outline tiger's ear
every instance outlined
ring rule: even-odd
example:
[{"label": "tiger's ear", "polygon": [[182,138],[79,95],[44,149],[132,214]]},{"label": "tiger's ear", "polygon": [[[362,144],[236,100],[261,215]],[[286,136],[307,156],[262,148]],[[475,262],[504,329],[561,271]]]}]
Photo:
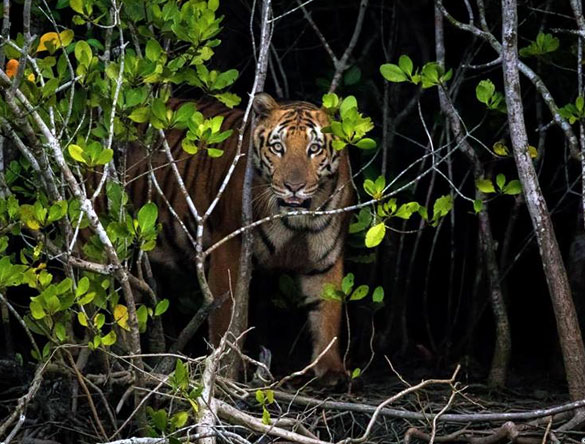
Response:
[{"label": "tiger's ear", "polygon": [[273,111],[279,107],[278,103],[267,93],[258,93],[254,98],[253,103],[253,107],[256,114],[262,117],[266,117]]}]

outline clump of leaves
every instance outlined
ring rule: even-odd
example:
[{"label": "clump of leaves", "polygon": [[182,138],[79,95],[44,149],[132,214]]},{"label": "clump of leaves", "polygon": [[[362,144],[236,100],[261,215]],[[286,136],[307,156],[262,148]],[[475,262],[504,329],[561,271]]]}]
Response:
[{"label": "clump of leaves", "polygon": [[322,101],[322,105],[331,117],[331,121],[330,126],[323,128],[323,132],[332,133],[337,137],[333,142],[333,146],[336,150],[340,150],[344,148],[348,145],[352,145],[365,150],[374,149],[377,145],[373,139],[364,137],[374,126],[370,118],[365,116],[358,111],[357,99],[353,96],[348,96],[342,99],[333,93],[323,95]]},{"label": "clump of leaves", "polygon": [[559,48],[559,39],[551,34],[544,33],[540,32],[537,36],[536,40],[532,42],[527,46],[519,50],[519,55],[523,57],[537,56],[541,56],[555,51]]},{"label": "clump of leaves", "polygon": [[398,64],[387,63],[380,66],[380,72],[387,81],[395,83],[408,82],[416,85],[421,84],[422,88],[428,88],[440,85],[444,85],[451,79],[453,71],[450,68],[447,72],[436,62],[427,62],[421,69],[415,68],[413,63],[409,56],[403,55],[399,57]]},{"label": "clump of leaves", "polygon": [[482,192],[486,194],[500,193],[506,195],[512,195],[512,196],[520,194],[522,191],[522,187],[520,181],[516,179],[507,181],[504,174],[501,173],[496,176],[495,184],[490,178],[478,179],[476,182],[476,187]]},{"label": "clump of leaves", "polygon": [[583,121],[585,118],[585,100],[583,96],[578,96],[576,99],[574,104],[570,103],[566,105],[559,109],[559,114],[566,119],[572,124],[578,121]]},{"label": "clump of leaves", "polygon": [[433,205],[433,214],[430,218],[426,208],[415,201],[406,202],[399,205],[396,198],[391,198],[384,201],[384,193],[386,189],[386,181],[383,176],[379,176],[375,181],[367,178],[364,182],[363,187],[366,194],[378,201],[375,206],[375,212],[367,208],[362,208],[357,216],[357,220],[350,225],[349,230],[350,233],[357,233],[367,230],[365,236],[365,246],[369,248],[375,247],[381,243],[385,236],[387,229],[386,224],[388,220],[394,217],[406,220],[410,219],[414,214],[418,214],[427,222],[432,226],[437,226],[439,222],[453,208],[453,201],[451,195],[446,195],[438,198]]},{"label": "clump of leaves", "polygon": [[[353,273],[349,273],[344,276],[341,286],[341,289],[337,289],[334,284],[328,283],[324,284],[321,295],[324,300],[332,300],[342,302],[358,301],[363,299],[370,293],[370,287],[365,284],[360,285],[354,289],[355,277]],[[377,303],[382,303],[384,299],[384,290],[382,286],[377,286],[372,293],[372,302]]]}]

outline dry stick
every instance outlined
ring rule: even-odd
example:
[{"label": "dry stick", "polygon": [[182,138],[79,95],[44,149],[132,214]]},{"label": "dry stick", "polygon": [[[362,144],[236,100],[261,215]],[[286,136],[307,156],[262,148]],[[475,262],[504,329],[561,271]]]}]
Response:
[{"label": "dry stick", "polygon": [[[490,298],[496,325],[496,342],[489,375],[489,383],[493,386],[504,386],[506,381],[507,373],[511,352],[511,335],[508,315],[501,286],[501,279],[495,251],[495,243],[486,204],[484,204],[478,215],[481,244],[485,259],[486,269],[490,287]],[[476,152],[465,138],[462,121],[455,108],[447,91],[439,86],[439,94],[441,109],[448,117],[451,129],[462,150],[472,165],[476,181],[485,175],[483,166]],[[435,21],[436,51],[439,64],[444,65],[445,51],[443,29],[443,16],[436,5],[435,10]],[[483,200],[484,196],[480,190],[476,190],[476,199]]]},{"label": "dry stick", "polygon": [[[503,422],[508,421],[529,420],[536,419],[578,409],[585,406],[585,399],[580,400],[552,407],[522,412],[476,413],[463,413],[443,414],[438,420],[439,422],[460,423]],[[274,391],[274,395],[275,399],[289,402],[293,404],[317,407],[334,410],[347,411],[368,414],[374,413],[379,407],[366,404],[351,402],[335,401],[318,399],[280,391]],[[380,411],[380,415],[391,418],[398,418],[415,421],[428,421],[428,414],[401,409],[396,409],[384,407]]]},{"label": "dry stick", "polygon": [[33,399],[41,385],[43,373],[45,370],[49,362],[48,361],[37,368],[33,381],[27,393],[19,399],[17,405],[12,413],[0,426],[0,438],[5,434],[7,430],[14,422],[18,417],[19,421],[8,437],[3,442],[3,444],[8,444],[12,437],[14,437],[26,419],[25,413],[28,403]]},{"label": "dry stick", "polygon": [[[252,269],[251,263],[253,244],[253,234],[250,230],[243,233],[239,264],[239,269],[235,291],[235,302],[233,306],[232,317],[228,331],[238,337],[248,326],[249,289]],[[273,29],[270,20],[272,15],[271,0],[263,0],[262,7],[261,32],[257,66],[253,86],[246,111],[248,115],[256,93],[263,90],[267,74],[268,58]],[[250,139],[245,171],[242,194],[242,225],[246,226],[253,222],[252,197],[252,187],[254,172],[252,149],[254,124],[249,127]],[[233,378],[237,376],[239,360],[234,353],[228,360],[226,374]],[[246,113],[238,137],[238,146],[237,153],[240,154],[244,140],[244,134],[246,126]]]},{"label": "dry stick", "polygon": [[[582,97],[583,91],[582,67],[583,59],[583,47],[585,43],[585,19],[583,15],[582,5],[580,0],[570,0],[576,21],[579,27],[581,34],[578,38],[578,53],[577,66],[578,88],[578,95]],[[581,168],[582,190],[582,210],[585,215],[585,127],[582,121],[579,122],[581,153]],[[585,217],[583,217],[583,222],[585,225]]]},{"label": "dry stick", "polygon": [[274,425],[268,425],[263,423],[262,420],[256,418],[243,412],[220,400],[215,400],[217,407],[218,415],[222,418],[234,423],[239,424],[254,431],[281,438],[302,444],[328,444],[327,442],[301,435],[297,433],[279,428]]},{"label": "dry stick", "polygon": [[377,420],[378,416],[380,416],[382,410],[388,405],[409,394],[417,391],[429,385],[446,384],[453,385],[456,377],[460,369],[460,365],[458,365],[455,370],[451,378],[447,380],[433,379],[426,380],[416,385],[407,388],[387,399],[381,403],[376,407],[368,424],[362,436],[358,438],[348,438],[339,442],[339,444],[345,444],[366,442]]},{"label": "dry stick", "polygon": [[100,419],[91,395],[84,380],[82,375],[77,367],[75,362],[71,354],[68,350],[65,350],[65,354],[73,371],[75,372],[78,381],[85,393],[93,416],[96,422],[100,432],[103,437],[107,439],[107,435]]},{"label": "dry stick", "polygon": [[432,422],[432,430],[429,442],[429,444],[433,444],[436,438],[437,426],[438,419],[450,408],[454,400],[454,399],[458,392],[455,383],[452,386],[452,392],[446,405],[433,417]]},{"label": "dry stick", "polygon": [[565,268],[546,202],[543,196],[534,167],[528,152],[528,140],[525,127],[523,106],[521,98],[517,44],[517,7],[516,0],[502,0],[503,38],[504,45],[502,49],[505,93],[508,112],[508,120],[515,159],[520,179],[522,183],[527,206],[534,228],[555,314],[570,395],[573,400],[585,399],[585,350]]},{"label": "dry stick", "polygon": [[[556,124],[561,127],[568,141],[572,157],[576,159],[580,158],[577,139],[570,124],[565,118],[560,115],[558,107],[552,95],[542,80],[532,69],[522,62],[518,60],[518,68],[531,82],[538,91],[546,104]],[[488,42],[498,55],[502,57],[503,51],[502,44],[489,31],[480,29],[474,26],[460,22],[450,15],[444,6],[442,0],[435,0],[435,3],[443,15],[451,24],[459,29],[469,32],[478,37]],[[480,8],[480,19],[485,22],[483,8]]]},{"label": "dry stick", "polygon": [[276,388],[280,387],[285,383],[297,377],[304,375],[316,365],[336,342],[338,337],[334,337],[326,347],[321,352],[311,363],[301,370],[295,372],[281,379],[281,380],[270,385],[268,388]]},{"label": "dry stick", "polygon": [[368,0],[361,0],[360,2],[359,11],[354,30],[348,46],[342,56],[335,65],[335,72],[329,89],[329,93],[333,93],[336,89],[341,79],[342,74],[346,69],[348,60],[356,45],[362,29],[366,10],[368,4]]}]

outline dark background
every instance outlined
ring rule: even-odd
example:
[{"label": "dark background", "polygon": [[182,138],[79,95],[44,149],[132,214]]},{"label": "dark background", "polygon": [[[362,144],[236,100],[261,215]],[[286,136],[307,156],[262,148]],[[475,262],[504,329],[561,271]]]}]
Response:
[{"label": "dark background", "polygon": [[[348,307],[351,321],[351,366],[362,366],[369,358],[370,319],[374,316],[376,329],[375,348],[378,357],[386,353],[406,375],[450,371],[457,362],[462,363],[470,379],[482,379],[487,373],[493,349],[494,326],[478,247],[477,220],[469,203],[456,196],[454,212],[437,228],[423,227],[416,247],[417,233],[390,233],[378,252],[375,263],[357,265],[352,258],[373,252],[364,248],[348,248],[346,270],[356,274],[356,283],[385,286],[385,306],[376,308],[371,302],[351,302]],[[563,372],[552,308],[530,220],[524,204],[509,196],[498,196],[489,200],[490,217],[498,247],[498,259],[510,219],[517,217],[511,231],[510,254],[500,264],[512,331],[511,385],[528,385],[535,380],[563,384]],[[350,61],[352,70],[360,69],[359,81],[342,83],[336,92],[341,95],[356,95],[361,110],[375,121],[374,137],[381,143],[382,136],[385,84],[378,67],[407,53],[417,67],[434,60],[434,9],[432,1],[374,1],[369,4],[363,29]],[[332,62],[301,10],[276,21],[266,91],[281,98],[318,102],[328,88],[334,70]],[[579,164],[568,159],[563,134],[554,126],[547,130],[537,164],[540,178],[574,288],[574,298],[580,312],[582,308],[583,251],[577,247],[583,229],[579,215]],[[487,44],[445,23],[446,63],[461,83],[453,99],[468,129],[478,126],[473,134],[488,147],[501,140],[510,147],[505,114],[487,112],[474,95],[478,81],[490,78],[499,91],[503,91],[500,65],[485,69],[462,69],[463,63],[478,65],[495,59],[495,53]],[[285,364],[302,363],[285,355],[305,319],[286,299],[276,276],[268,286],[264,275],[253,287],[253,323],[258,324],[257,341],[268,344]],[[215,63],[224,69],[235,67],[242,73],[234,89],[246,100],[254,73],[249,25],[250,2],[232,1],[222,3],[225,19]],[[560,49],[548,57],[524,59],[546,82],[560,107],[576,98],[576,38],[566,34],[554,34],[560,38]],[[338,58],[343,53],[353,33],[359,2],[319,0],[308,5],[311,15]],[[397,125],[388,155],[388,181],[427,151],[428,144],[416,105]],[[527,46],[540,31],[547,32],[554,28],[575,28],[568,5],[541,1],[520,2],[520,47]],[[444,125],[435,88],[422,91],[419,105],[427,126],[433,133],[435,147],[441,146]],[[434,199],[451,191],[445,179],[428,176],[399,196],[399,201],[415,200],[424,204],[428,194]],[[530,144],[539,146],[537,109],[539,99],[533,86],[522,78],[525,111]],[[417,94],[419,87],[408,84],[389,84],[389,119],[395,118]],[[473,197],[474,185],[468,161],[458,152],[451,163],[453,181],[465,195]],[[517,177],[512,157],[496,159],[472,141],[493,177],[503,172],[509,180]],[[494,35],[500,38],[500,2],[486,1],[488,23]],[[468,21],[464,2],[446,2],[447,9],[458,19]],[[381,168],[381,156],[356,180],[359,190],[365,177],[376,178]],[[391,226],[402,231],[420,230],[417,217],[407,223],[392,219]],[[297,3],[279,0],[273,4],[276,17]],[[354,150],[351,155],[355,171],[370,157]],[[364,245],[360,238],[351,237],[350,245]],[[258,36],[258,12],[253,26]],[[543,124],[551,120],[545,108]],[[308,346],[308,334],[301,343]],[[540,12],[547,9],[556,15]]]}]

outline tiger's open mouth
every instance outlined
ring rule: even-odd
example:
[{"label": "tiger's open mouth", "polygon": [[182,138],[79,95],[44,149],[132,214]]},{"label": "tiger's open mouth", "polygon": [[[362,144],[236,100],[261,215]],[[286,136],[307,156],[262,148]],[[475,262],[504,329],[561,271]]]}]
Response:
[{"label": "tiger's open mouth", "polygon": [[280,197],[277,202],[280,207],[301,208],[310,209],[311,202],[311,198],[304,199],[297,197],[289,197],[284,199]]}]

